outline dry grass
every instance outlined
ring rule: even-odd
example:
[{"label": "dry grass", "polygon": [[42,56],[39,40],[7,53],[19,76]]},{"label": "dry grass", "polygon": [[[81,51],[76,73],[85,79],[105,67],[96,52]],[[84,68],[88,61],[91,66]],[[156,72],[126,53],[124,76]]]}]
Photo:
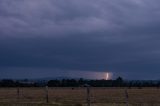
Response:
[{"label": "dry grass", "polygon": [[[49,104],[45,104],[45,88],[20,88],[20,96],[18,100],[17,97],[17,89],[15,88],[0,88],[0,106],[81,106],[86,104],[86,88],[73,88],[75,89],[67,88],[49,88]],[[125,88],[91,88],[91,98],[92,106],[125,106],[125,94],[124,92]],[[140,89],[134,88],[132,89],[128,89],[129,99],[129,106],[160,106],[160,89],[154,88],[146,88]]]}]

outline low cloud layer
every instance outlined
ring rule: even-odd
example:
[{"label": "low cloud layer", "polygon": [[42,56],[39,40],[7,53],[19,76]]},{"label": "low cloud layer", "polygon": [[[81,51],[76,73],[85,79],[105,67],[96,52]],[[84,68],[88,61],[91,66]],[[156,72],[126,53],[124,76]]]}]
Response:
[{"label": "low cloud layer", "polygon": [[[52,70],[52,73],[56,75],[59,70],[69,73],[69,70],[75,71],[78,70],[84,72],[88,71],[101,72],[108,71],[113,72],[113,75],[117,76],[121,76],[127,79],[159,79],[160,73],[159,74],[160,66],[160,47],[159,49],[160,41],[160,29],[160,6],[159,8],[160,1],[154,0],[106,0],[66,0],[11,0],[1,0],[0,3],[0,71],[0,77],[4,78],[10,76],[10,73],[17,73],[16,77],[28,77],[22,73],[25,72],[34,73],[27,76],[29,77],[33,77],[37,71],[32,71],[40,69],[38,73],[46,73],[44,77],[51,74],[48,70]],[[37,73],[35,77],[41,76],[42,75]],[[18,72],[20,68],[22,72]]]}]

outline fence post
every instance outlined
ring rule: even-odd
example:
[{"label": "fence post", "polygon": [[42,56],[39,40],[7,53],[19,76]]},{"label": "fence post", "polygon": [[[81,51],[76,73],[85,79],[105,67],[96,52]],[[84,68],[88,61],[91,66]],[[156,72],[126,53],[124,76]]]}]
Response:
[{"label": "fence post", "polygon": [[87,86],[87,106],[90,106],[90,86]]},{"label": "fence post", "polygon": [[125,89],[125,96],[126,102],[126,106],[129,106],[129,102],[128,104],[129,100],[128,102],[129,97],[127,89]]},{"label": "fence post", "polygon": [[46,103],[48,103],[49,102],[48,97],[48,86],[46,86],[46,91],[45,89],[46,93]]},{"label": "fence post", "polygon": [[18,86],[17,91],[17,99],[19,102],[20,96],[20,90]]}]

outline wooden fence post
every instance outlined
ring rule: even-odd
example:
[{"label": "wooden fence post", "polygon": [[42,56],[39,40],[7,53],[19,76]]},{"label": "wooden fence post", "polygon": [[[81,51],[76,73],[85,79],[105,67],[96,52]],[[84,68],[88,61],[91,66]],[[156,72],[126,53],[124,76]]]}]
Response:
[{"label": "wooden fence post", "polygon": [[46,103],[48,103],[49,102],[48,97],[48,86],[46,86],[46,91],[45,89],[46,93]]},{"label": "wooden fence post", "polygon": [[128,104],[129,100],[128,102],[129,97],[127,89],[125,89],[125,96],[126,102],[126,106],[129,106],[129,102]]},{"label": "wooden fence post", "polygon": [[90,106],[90,88],[91,87],[87,86],[87,106]]},{"label": "wooden fence post", "polygon": [[20,96],[20,90],[18,86],[17,91],[17,99],[19,102]]}]

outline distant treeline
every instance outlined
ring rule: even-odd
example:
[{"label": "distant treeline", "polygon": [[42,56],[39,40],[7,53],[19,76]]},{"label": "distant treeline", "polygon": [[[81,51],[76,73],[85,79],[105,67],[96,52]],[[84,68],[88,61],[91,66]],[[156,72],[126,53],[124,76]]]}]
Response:
[{"label": "distant treeline", "polygon": [[23,80],[19,81],[21,80],[16,80],[6,79],[0,80],[0,87],[40,87],[44,86],[55,87],[82,87],[88,85],[94,87],[130,87],[128,88],[133,87],[140,87],[138,88],[145,87],[160,87],[160,81],[151,81],[153,80],[149,81],[150,80],[146,81],[138,80],[126,81],[125,79],[125,81],[120,77],[116,78],[118,79],[112,80],[88,80],[80,78],[81,79],[67,79],[57,80],[41,81],[35,81]]}]

